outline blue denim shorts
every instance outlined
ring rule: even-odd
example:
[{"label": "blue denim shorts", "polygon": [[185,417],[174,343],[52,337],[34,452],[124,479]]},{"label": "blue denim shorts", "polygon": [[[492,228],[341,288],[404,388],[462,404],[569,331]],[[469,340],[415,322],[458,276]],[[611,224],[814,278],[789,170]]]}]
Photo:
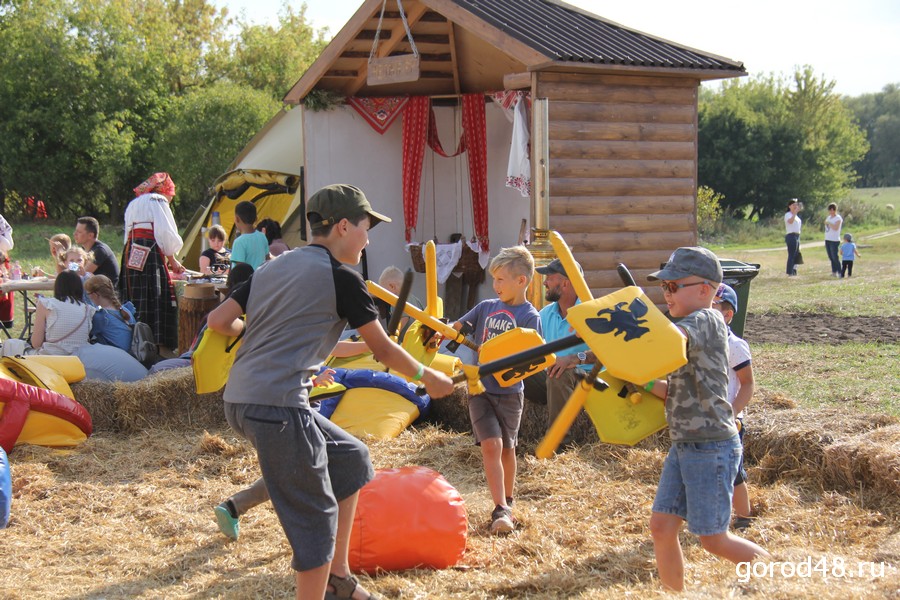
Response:
[{"label": "blue denim shorts", "polygon": [[665,460],[652,510],[656,512],[676,515],[686,521],[690,532],[700,536],[720,534],[727,531],[730,521],[734,483],[742,455],[742,448],[739,437],[735,436],[727,440],[710,442],[674,442]]}]

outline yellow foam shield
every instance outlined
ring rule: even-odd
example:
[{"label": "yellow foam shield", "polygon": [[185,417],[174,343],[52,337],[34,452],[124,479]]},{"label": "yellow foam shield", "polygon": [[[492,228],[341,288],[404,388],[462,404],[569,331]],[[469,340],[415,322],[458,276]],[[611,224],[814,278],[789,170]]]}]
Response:
[{"label": "yellow foam shield", "polygon": [[[492,338],[484,343],[480,348],[479,355],[479,363],[484,364],[507,357],[544,344],[544,341],[539,333],[533,329],[517,327]],[[554,364],[556,359],[555,354],[551,353],[526,365],[494,374],[495,378],[501,387],[509,387],[522,380]]]},{"label": "yellow foam shield", "polygon": [[242,342],[207,328],[206,328],[192,356],[192,366],[195,378],[196,390],[198,394],[217,392],[225,386],[236,354]]},{"label": "yellow foam shield", "polygon": [[611,375],[626,381],[642,384],[653,379],[661,378],[687,363],[686,341],[683,335],[647,297],[639,287],[629,286],[603,297],[576,305],[568,311],[568,322],[595,354]]},{"label": "yellow foam shield", "polygon": [[610,386],[603,391],[592,388],[585,402],[585,409],[592,421],[600,439],[605,443],[633,446],[642,440],[666,427],[665,402],[647,391],[641,391],[641,399],[637,402],[631,401],[625,381],[614,377],[607,373],[602,373],[600,378]]}]

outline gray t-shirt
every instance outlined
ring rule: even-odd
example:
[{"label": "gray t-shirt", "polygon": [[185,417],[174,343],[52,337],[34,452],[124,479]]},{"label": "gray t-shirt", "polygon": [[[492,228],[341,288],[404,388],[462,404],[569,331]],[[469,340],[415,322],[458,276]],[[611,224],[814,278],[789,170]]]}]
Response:
[{"label": "gray t-shirt", "polygon": [[[481,302],[460,318],[461,322],[471,322],[474,327],[473,337],[479,346],[496,336],[517,327],[535,329],[538,333],[542,332],[539,313],[529,301],[513,306],[496,299],[489,299]],[[486,391],[496,394],[509,394],[523,392],[524,384],[520,381],[508,387],[501,387],[494,376],[490,375],[481,379]]]},{"label": "gray t-shirt", "polygon": [[360,274],[333,258],[327,249],[318,245],[310,245],[283,254],[278,260],[265,263],[256,270],[249,281],[237,288],[230,297],[244,308],[246,315],[246,332],[230,373],[224,396],[225,402],[295,407],[307,406],[312,377],[333,349],[346,325],[357,328],[377,319],[379,314]]},{"label": "gray t-shirt", "polygon": [[719,311],[712,309],[700,309],[678,321],[677,326],[684,330],[687,337],[688,363],[669,375],[666,414],[671,439],[675,442],[694,442],[727,440],[737,434],[733,411],[727,400],[728,372],[727,327]]}]

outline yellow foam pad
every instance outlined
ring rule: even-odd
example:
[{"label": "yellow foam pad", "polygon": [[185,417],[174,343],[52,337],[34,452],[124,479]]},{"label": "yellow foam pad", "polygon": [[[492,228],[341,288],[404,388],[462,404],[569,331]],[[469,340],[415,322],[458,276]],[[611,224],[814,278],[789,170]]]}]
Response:
[{"label": "yellow foam pad", "polygon": [[358,438],[369,435],[379,439],[388,439],[396,437],[419,416],[419,410],[415,405],[396,393],[376,388],[352,388],[344,394],[330,420]]}]

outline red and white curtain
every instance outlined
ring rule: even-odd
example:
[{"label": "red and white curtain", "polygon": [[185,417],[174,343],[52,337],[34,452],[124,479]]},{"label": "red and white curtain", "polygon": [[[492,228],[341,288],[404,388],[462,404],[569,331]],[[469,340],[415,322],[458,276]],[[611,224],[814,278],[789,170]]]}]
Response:
[{"label": "red and white curtain", "polygon": [[489,250],[488,227],[486,137],[485,103],[483,94],[463,94],[462,99],[462,132],[455,154],[447,154],[444,150],[438,136],[434,114],[429,97],[419,96],[411,97],[403,111],[402,147],[403,153],[403,200],[406,242],[410,243],[418,218],[419,195],[425,143],[441,156],[451,157],[467,151],[470,186],[473,208],[474,227],[476,240],[483,252]]}]

